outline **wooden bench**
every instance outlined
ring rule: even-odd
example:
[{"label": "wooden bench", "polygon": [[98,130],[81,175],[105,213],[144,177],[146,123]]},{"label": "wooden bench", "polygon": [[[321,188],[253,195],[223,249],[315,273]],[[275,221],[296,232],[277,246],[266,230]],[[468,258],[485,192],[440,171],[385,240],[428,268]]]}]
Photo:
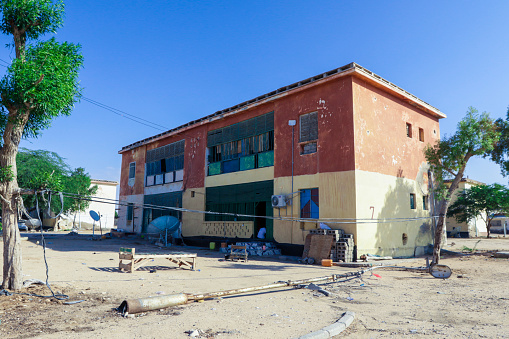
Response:
[{"label": "wooden bench", "polygon": [[[154,259],[161,258],[167,259],[180,267],[183,266],[190,268],[192,270],[196,270],[196,262],[197,254],[195,253],[174,252],[161,254],[153,253],[155,254],[143,253],[135,254],[135,248],[120,248],[119,253],[119,269],[120,271],[124,270],[130,273],[132,273],[139,268],[145,264],[150,260]],[[124,264],[123,260],[128,261]]]},{"label": "wooden bench", "polygon": [[247,246],[231,245],[230,249],[225,259],[233,260],[237,260],[239,259],[244,260],[246,263],[248,259],[248,255],[246,247]]}]

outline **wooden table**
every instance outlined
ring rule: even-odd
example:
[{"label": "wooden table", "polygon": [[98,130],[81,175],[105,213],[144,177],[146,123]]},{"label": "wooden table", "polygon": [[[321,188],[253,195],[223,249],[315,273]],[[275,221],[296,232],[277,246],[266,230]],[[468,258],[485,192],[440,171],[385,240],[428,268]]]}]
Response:
[{"label": "wooden table", "polygon": [[[131,273],[139,268],[145,264],[150,260],[154,259],[161,258],[167,259],[180,267],[183,266],[190,268],[191,270],[195,270],[196,266],[196,262],[197,254],[195,253],[174,252],[166,253],[141,253],[135,254],[135,248],[120,248],[119,253],[119,269],[120,271],[124,270]],[[123,260],[128,261],[124,264]]]}]

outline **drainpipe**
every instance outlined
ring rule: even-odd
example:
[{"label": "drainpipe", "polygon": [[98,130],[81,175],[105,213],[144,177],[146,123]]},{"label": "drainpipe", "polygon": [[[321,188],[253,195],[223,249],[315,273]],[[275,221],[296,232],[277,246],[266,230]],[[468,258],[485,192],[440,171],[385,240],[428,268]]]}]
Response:
[{"label": "drainpipe", "polygon": [[293,231],[294,221],[293,223],[294,215],[293,201],[294,183],[294,129],[296,124],[296,120],[289,120],[288,123],[289,126],[292,126],[292,162],[291,183],[291,212],[292,216],[291,227],[291,243],[293,243]]}]

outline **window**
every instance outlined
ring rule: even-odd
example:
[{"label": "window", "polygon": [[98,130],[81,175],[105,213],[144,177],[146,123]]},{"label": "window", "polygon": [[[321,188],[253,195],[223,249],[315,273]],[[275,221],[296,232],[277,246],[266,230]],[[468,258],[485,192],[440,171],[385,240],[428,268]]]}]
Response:
[{"label": "window", "polygon": [[300,211],[301,209],[300,217],[302,218],[319,219],[319,188],[313,188],[309,189],[300,190]]},{"label": "window", "polygon": [[136,163],[135,162],[131,162],[129,165],[129,179],[131,179],[135,178]]},{"label": "window", "polygon": [[423,197],[423,210],[428,210],[428,197],[429,196],[425,195]]},{"label": "window", "polygon": [[181,181],[183,177],[184,159],[185,140],[181,140],[161,147],[147,151],[146,157],[145,174],[145,186],[159,185],[167,183],[171,183],[177,181]]},{"label": "window", "polygon": [[419,128],[419,141],[424,142],[424,130],[421,128]]},{"label": "window", "polygon": [[316,140],[318,139],[318,127],[317,112],[314,112],[302,115],[301,115],[299,120],[300,122],[300,131],[299,142],[304,144],[300,144],[300,154],[311,154],[317,152],[317,144]]},{"label": "window", "polygon": [[130,186],[134,186],[135,178],[136,168],[136,164],[135,162],[131,162],[129,165],[129,169],[128,184]]},{"label": "window", "polygon": [[274,113],[272,112],[266,114],[215,130],[208,132],[207,144],[208,148],[208,176],[253,169],[264,167],[273,166],[274,160]]},{"label": "window", "polygon": [[133,213],[134,207],[133,203],[128,203],[127,210],[127,221],[132,221],[133,219]]},{"label": "window", "polygon": [[410,208],[412,209],[416,209],[416,205],[415,194],[411,193],[410,196]]},{"label": "window", "polygon": [[406,123],[406,133],[408,138],[412,138],[412,125],[410,123]]}]

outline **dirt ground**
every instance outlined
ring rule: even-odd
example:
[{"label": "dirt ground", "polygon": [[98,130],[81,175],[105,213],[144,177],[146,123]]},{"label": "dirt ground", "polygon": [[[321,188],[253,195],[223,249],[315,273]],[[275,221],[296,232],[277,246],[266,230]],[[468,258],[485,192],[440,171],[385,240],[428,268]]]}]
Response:
[{"label": "dirt ground", "polygon": [[[509,259],[495,259],[490,254],[496,250],[509,251],[509,239],[449,239],[446,249],[456,251],[475,248],[474,254],[462,256],[445,256],[441,263],[450,266],[454,273],[448,280],[436,279],[429,274],[389,269],[377,269],[373,272],[381,277],[367,273],[360,279],[321,285],[324,289],[333,293],[330,297],[310,289],[285,288],[200,302],[124,317],[115,310],[123,300],[181,293],[200,293],[262,285],[279,281],[295,280],[358,271],[359,268],[325,267],[300,264],[291,257],[265,258],[250,257],[248,263],[226,261],[220,252],[192,247],[174,247],[170,249],[198,254],[197,271],[180,268],[163,259],[158,259],[132,274],[118,271],[118,247],[135,247],[137,251],[153,252],[157,247],[139,238],[110,239],[95,241],[87,235],[47,234],[47,252],[50,284],[55,292],[67,294],[70,301],[85,300],[80,303],[68,305],[54,299],[20,294],[0,297],[0,336],[6,338],[94,338],[98,337],[119,338],[189,338],[191,330],[199,330],[200,338],[294,338],[317,330],[338,320],[345,311],[355,311],[355,319],[351,326],[338,337],[349,338],[382,338],[412,336],[472,338],[509,338]],[[23,233],[29,240],[22,241],[24,278],[46,280],[42,246],[38,243],[41,234]],[[425,264],[424,258],[385,261],[387,265],[417,267]],[[48,288],[39,285],[28,288],[21,292],[43,295],[50,295]]]}]

